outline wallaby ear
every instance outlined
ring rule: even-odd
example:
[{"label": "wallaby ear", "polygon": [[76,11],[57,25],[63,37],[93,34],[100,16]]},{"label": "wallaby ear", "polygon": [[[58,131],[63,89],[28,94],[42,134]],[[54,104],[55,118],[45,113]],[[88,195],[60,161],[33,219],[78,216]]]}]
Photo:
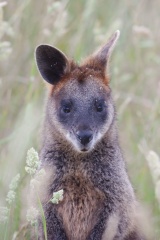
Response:
[{"label": "wallaby ear", "polygon": [[38,68],[43,78],[49,83],[53,85],[57,84],[60,81],[61,77],[69,71],[69,62],[67,58],[61,51],[54,47],[47,45],[41,45],[37,47],[35,52],[35,56]]},{"label": "wallaby ear", "polygon": [[110,38],[107,43],[103,46],[97,51],[92,55],[92,59],[95,65],[97,63],[99,65],[105,70],[105,68],[106,68],[109,61],[109,59],[113,50],[120,35],[120,31],[118,29]]}]

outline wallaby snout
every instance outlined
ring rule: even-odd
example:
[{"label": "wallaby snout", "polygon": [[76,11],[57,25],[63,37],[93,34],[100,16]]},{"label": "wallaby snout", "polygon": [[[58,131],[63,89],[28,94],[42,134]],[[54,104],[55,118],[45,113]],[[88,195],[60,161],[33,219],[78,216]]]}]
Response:
[{"label": "wallaby snout", "polygon": [[87,129],[83,130],[78,130],[76,133],[76,135],[79,141],[84,147],[88,145],[88,144],[93,138],[93,134],[91,130]]}]

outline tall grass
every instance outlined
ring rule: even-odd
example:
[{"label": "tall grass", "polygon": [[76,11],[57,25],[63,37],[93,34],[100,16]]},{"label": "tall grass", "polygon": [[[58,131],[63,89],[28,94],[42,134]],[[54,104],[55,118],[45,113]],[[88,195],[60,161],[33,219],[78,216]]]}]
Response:
[{"label": "tall grass", "polygon": [[[99,1],[93,0],[84,1],[64,0],[60,1],[46,0],[42,1],[20,0],[2,1],[0,7],[0,121],[0,206],[5,206],[5,201],[11,179],[19,172],[22,176],[17,195],[16,202],[11,213],[8,231],[8,239],[12,239],[13,234],[26,222],[26,214],[27,198],[25,190],[28,181],[24,169],[26,152],[32,146],[38,149],[40,145],[40,128],[43,117],[43,100],[45,96],[45,88],[36,68],[34,57],[34,50],[37,45],[43,43],[54,45],[78,61],[90,53],[107,39],[115,30],[120,29],[121,35],[118,46],[115,51],[110,64],[111,85],[117,106],[121,143],[128,166],[130,176],[138,198],[150,213],[149,221],[153,223],[153,231],[156,239],[160,239],[160,207],[155,194],[155,186],[145,155],[151,150],[160,155],[159,145],[160,141],[160,126],[159,122],[160,112],[160,44],[159,17],[160,1],[139,0],[131,1],[103,0]],[[4,239],[4,228],[2,223],[0,229],[0,239]]]}]

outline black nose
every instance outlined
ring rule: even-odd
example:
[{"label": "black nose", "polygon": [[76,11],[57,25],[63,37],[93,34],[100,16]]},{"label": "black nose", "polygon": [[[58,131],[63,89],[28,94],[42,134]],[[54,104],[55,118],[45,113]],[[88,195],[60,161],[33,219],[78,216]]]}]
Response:
[{"label": "black nose", "polygon": [[91,141],[93,137],[92,132],[91,130],[83,130],[75,132],[77,133],[77,136],[82,145],[86,145]]}]

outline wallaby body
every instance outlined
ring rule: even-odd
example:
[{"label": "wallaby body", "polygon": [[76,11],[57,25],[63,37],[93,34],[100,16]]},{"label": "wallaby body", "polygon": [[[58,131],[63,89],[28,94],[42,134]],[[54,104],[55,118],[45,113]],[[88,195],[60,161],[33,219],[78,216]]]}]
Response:
[{"label": "wallaby body", "polygon": [[[46,107],[45,118],[43,130],[43,142],[40,156],[43,168],[47,169],[48,173],[48,180],[44,180],[45,190],[45,196],[42,201],[44,209],[47,226],[47,234],[48,240],[138,240],[143,239],[138,230],[136,215],[136,201],[132,187],[127,175],[124,161],[118,141],[114,103],[113,102],[109,85],[109,80],[106,71],[109,57],[119,35],[118,30],[108,42],[108,43],[79,66],[73,62],[68,60],[64,54],[55,48],[47,45],[42,45],[37,48],[36,53],[37,65],[43,77],[49,84],[49,92]],[[52,194],[60,189],[64,189],[64,196],[62,201],[57,204],[49,202]],[[44,239],[42,223],[39,228],[39,239]]]}]

